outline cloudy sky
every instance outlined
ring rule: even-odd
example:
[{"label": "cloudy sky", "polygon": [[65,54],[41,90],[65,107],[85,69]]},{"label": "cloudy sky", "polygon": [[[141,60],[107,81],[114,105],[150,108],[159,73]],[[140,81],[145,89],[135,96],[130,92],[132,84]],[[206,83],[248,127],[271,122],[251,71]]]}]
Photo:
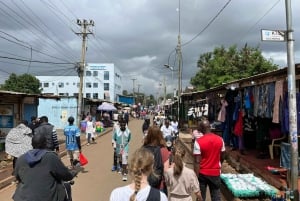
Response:
[{"label": "cloudy sky", "polygon": [[[86,63],[113,63],[123,74],[124,89],[133,92],[133,79],[135,79],[135,91],[156,95],[162,94],[162,84],[165,80],[167,87],[167,92],[171,94],[172,88],[177,87],[177,72],[164,67],[164,64],[168,64],[178,70],[178,64],[175,49],[177,45],[179,32],[181,37],[183,64],[182,68],[183,72],[182,78],[183,88],[187,87],[191,78],[197,71],[197,60],[201,54],[211,51],[216,47],[237,45],[239,48],[247,44],[252,47],[259,46],[265,58],[270,59],[281,67],[286,67],[286,42],[261,42],[261,29],[286,30],[285,0],[159,0],[9,0],[0,0],[0,82],[8,78],[10,73],[30,73],[34,75],[76,75],[74,64],[80,61],[82,38],[75,33],[82,31],[75,21],[79,19],[94,20],[94,26],[89,29],[94,33],[88,37]],[[294,31],[295,63],[300,62],[299,49],[300,33],[300,2],[292,1],[293,27]]]}]

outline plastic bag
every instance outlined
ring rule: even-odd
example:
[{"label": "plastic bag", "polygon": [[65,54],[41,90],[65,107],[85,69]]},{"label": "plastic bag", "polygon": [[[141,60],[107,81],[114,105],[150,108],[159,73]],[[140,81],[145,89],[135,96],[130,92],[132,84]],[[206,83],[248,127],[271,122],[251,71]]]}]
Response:
[{"label": "plastic bag", "polygon": [[87,164],[88,162],[87,158],[81,153],[80,152],[79,159],[81,166],[83,166]]}]

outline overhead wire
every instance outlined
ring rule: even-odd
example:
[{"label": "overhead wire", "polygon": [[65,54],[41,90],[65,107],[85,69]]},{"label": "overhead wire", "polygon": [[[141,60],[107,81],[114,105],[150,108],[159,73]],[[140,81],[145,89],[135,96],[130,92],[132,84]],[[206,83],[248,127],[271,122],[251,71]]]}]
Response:
[{"label": "overhead wire", "polygon": [[[23,30],[28,30],[30,32],[38,39],[41,37],[39,36],[34,32],[26,26],[20,21],[10,14],[4,10],[0,7],[0,10],[2,10],[4,14],[5,14],[9,17],[7,18],[13,20],[22,27],[25,29]],[[4,3],[2,2],[0,2],[1,3],[6,7],[10,9],[8,10],[12,10],[11,8]],[[52,45],[52,48],[58,51],[57,47],[53,47]],[[44,41],[44,42],[49,44],[48,41]],[[62,52],[62,55],[64,55],[64,52]],[[37,31],[41,32],[40,30]],[[38,16],[37,19],[39,19]],[[24,19],[22,18],[21,18],[22,20]],[[18,16],[20,17],[19,14]],[[43,32],[42,33],[43,35]]]},{"label": "overhead wire", "polygon": [[204,28],[191,39],[188,41],[182,44],[181,47],[188,45],[190,43],[198,37],[213,23],[223,11],[229,4],[232,0],[228,0],[225,4],[218,12],[208,23]]},{"label": "overhead wire", "polygon": [[281,0],[279,0],[275,2],[262,16],[248,29],[238,41],[241,41],[243,37],[253,29],[258,23],[259,25],[259,23],[265,16],[271,12],[274,8]]}]

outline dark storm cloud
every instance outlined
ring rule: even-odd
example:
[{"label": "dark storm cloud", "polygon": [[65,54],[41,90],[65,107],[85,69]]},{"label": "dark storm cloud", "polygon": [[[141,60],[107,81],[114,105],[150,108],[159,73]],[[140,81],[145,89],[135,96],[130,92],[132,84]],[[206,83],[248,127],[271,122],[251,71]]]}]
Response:
[{"label": "dark storm cloud", "polygon": [[[132,79],[136,78],[136,87],[140,83],[140,91],[155,94],[162,93],[160,84],[166,79],[168,94],[177,86],[177,73],[173,70],[173,80],[171,70],[162,66],[168,63],[177,70],[176,56],[174,49],[176,48],[179,30],[179,17],[178,6],[179,0],[103,0],[99,1],[91,0],[55,0],[51,1],[41,0],[14,0],[8,1],[0,0],[0,20],[1,30],[22,41],[17,41],[28,48],[10,42],[6,39],[14,40],[13,38],[2,33],[0,35],[7,39],[0,38],[0,55],[36,60],[59,62],[66,61],[73,63],[80,61],[82,39],[77,33],[81,32],[80,28],[76,23],[77,18],[95,21],[95,26],[90,29],[95,34],[88,37],[86,62],[113,63],[123,72],[124,89],[132,91]],[[233,45],[241,47],[246,44],[252,47],[259,47],[266,58],[271,59],[277,64],[282,67],[286,66],[286,44],[278,42],[262,42],[260,33],[261,29],[286,29],[285,14],[285,1],[263,0],[230,1],[220,14],[216,17],[217,13],[223,8],[228,1],[212,0],[214,1],[181,0],[180,19],[180,30],[183,59],[183,87],[189,86],[190,79],[197,71],[197,61],[200,55],[222,45],[226,47]],[[48,74],[58,74],[63,75],[76,73],[72,64],[60,65],[40,64],[0,59],[2,80],[11,72],[23,73],[28,72],[35,75]],[[300,24],[298,23],[300,6],[293,2],[293,23],[295,43],[295,62],[300,60],[297,42],[300,38]],[[42,52],[31,51],[30,48]]]}]

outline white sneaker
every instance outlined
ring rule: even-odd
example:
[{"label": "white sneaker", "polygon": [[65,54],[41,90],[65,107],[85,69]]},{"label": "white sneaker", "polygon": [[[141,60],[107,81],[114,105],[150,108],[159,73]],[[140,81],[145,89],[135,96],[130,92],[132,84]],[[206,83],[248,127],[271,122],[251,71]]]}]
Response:
[{"label": "white sneaker", "polygon": [[122,178],[123,181],[127,181],[127,175],[125,173]]}]

